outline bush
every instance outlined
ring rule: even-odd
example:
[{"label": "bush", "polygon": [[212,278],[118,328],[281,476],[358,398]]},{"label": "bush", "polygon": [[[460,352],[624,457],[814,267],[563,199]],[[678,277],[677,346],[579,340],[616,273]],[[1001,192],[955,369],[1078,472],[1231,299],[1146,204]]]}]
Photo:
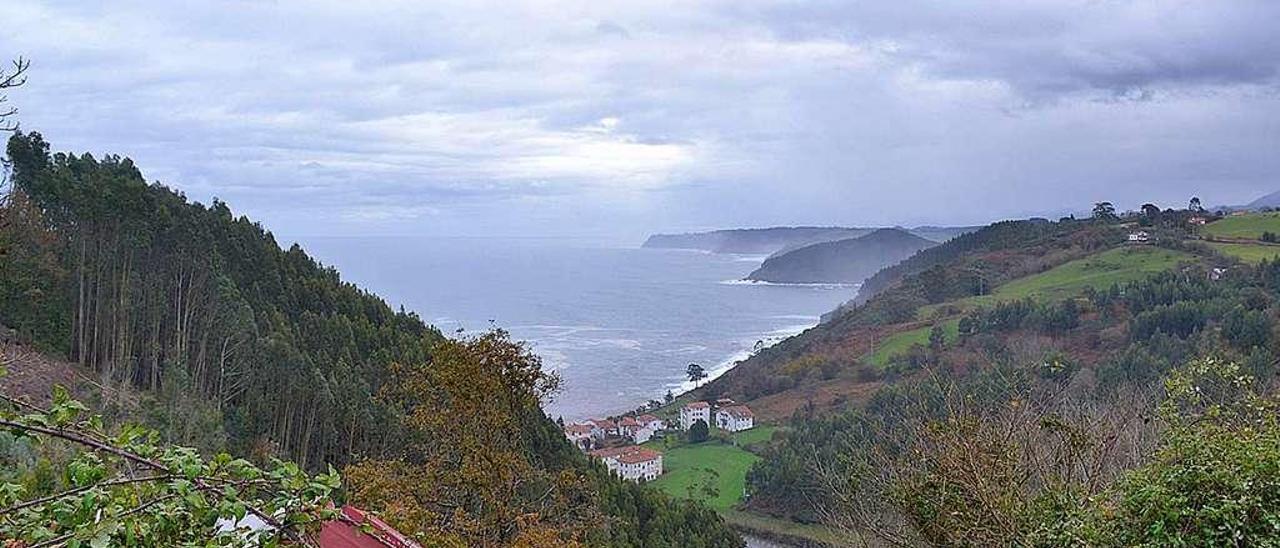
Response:
[{"label": "bush", "polygon": [[687,434],[688,439],[690,443],[701,443],[707,441],[709,437],[709,425],[704,421],[698,419],[690,428]]}]

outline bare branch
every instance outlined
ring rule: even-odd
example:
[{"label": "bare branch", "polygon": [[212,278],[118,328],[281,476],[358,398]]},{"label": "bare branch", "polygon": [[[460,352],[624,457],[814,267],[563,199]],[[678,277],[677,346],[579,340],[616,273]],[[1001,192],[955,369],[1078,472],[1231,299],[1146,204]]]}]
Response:
[{"label": "bare branch", "polygon": [[[30,66],[30,60],[20,57],[12,62],[12,68],[7,70],[0,70],[0,90],[19,87],[25,84],[27,80],[27,72]],[[19,125],[15,122],[7,122],[6,120],[17,112],[17,108],[0,108],[0,131],[15,131]],[[7,102],[7,96],[0,93],[0,104]]]}]

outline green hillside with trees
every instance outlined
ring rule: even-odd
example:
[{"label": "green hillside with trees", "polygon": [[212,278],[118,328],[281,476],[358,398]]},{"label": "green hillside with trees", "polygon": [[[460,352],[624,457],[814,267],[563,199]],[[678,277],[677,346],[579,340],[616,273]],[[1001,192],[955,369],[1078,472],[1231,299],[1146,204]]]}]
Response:
[{"label": "green hillside with trees", "polygon": [[[16,133],[7,145],[10,186],[0,200],[0,323],[16,331],[19,343],[68,360],[89,383],[98,416],[63,393],[48,410],[11,398],[0,409],[7,433],[0,433],[0,532],[31,544],[83,539],[98,545],[148,540],[147,545],[171,545],[211,536],[213,520],[255,512],[299,517],[277,534],[301,539],[334,499],[353,501],[429,545],[739,546],[741,541],[713,511],[615,479],[571,446],[539,405],[555,394],[559,379],[542,371],[539,359],[500,331],[450,340],[406,310],[396,311],[311,258],[297,245],[283,250],[267,230],[217,200],[205,207],[163,184],[147,182],[128,158],[54,153],[38,133]],[[143,467],[159,474],[138,490],[132,466],[156,459]],[[66,510],[72,495],[84,494],[77,511]]]},{"label": "green hillside with trees", "polygon": [[[1280,261],[1240,261],[1202,242],[1190,218],[1200,211],[1147,209],[1126,217],[1100,204],[1092,219],[998,223],[927,251],[877,276],[884,282],[865,301],[844,307],[817,328],[762,352],[701,389],[707,395],[736,397],[785,425],[747,475],[748,512],[819,525],[852,542],[954,545],[1215,545],[1264,544],[1278,535],[1280,469],[1273,464],[1280,455],[1275,340],[1280,323]],[[1131,244],[1126,235],[1147,230],[1150,241]]]}]

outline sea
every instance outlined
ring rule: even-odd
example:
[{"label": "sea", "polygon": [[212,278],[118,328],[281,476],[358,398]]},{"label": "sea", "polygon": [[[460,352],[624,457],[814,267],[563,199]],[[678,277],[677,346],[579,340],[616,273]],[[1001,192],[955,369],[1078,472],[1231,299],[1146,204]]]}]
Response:
[{"label": "sea", "polygon": [[833,284],[797,285],[754,283],[739,281],[766,258],[762,256],[715,254],[700,251],[655,249],[572,239],[395,237],[308,237],[301,242],[311,255],[340,271],[345,279],[382,296],[394,307],[405,306],[448,335],[478,334],[497,327],[528,343],[547,368],[563,378],[563,390],[543,407],[550,416],[568,420],[622,413],[671,392],[678,394],[693,387],[684,374],[689,363],[701,364],[713,379],[762,346],[767,346],[816,325],[821,314],[856,295],[856,286]]}]

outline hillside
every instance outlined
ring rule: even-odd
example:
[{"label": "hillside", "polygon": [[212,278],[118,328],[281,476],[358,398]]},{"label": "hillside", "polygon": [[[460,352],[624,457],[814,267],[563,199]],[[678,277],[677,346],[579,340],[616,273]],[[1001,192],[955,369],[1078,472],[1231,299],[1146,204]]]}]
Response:
[{"label": "hillside", "polygon": [[1259,240],[1265,233],[1280,234],[1280,213],[1274,212],[1267,213],[1257,213],[1230,215],[1205,225],[1201,230],[1203,235],[1216,239],[1235,240]]},{"label": "hillside", "polygon": [[1244,209],[1253,210],[1257,210],[1265,208],[1275,208],[1280,207],[1280,191],[1276,191],[1263,196],[1244,206]]},{"label": "hillside", "polygon": [[[0,446],[0,506],[29,500],[24,507],[58,514],[56,522],[26,510],[0,516],[0,538],[15,532],[33,543],[81,536],[103,545],[125,545],[145,528],[176,544],[210,536],[209,525],[217,517],[243,518],[233,487],[256,490],[263,482],[205,484],[188,481],[204,469],[212,482],[251,463],[269,464],[286,489],[311,492],[306,507],[322,513],[343,472],[343,500],[357,503],[429,546],[582,544],[605,546],[741,546],[741,541],[714,512],[617,479],[573,448],[539,406],[560,384],[527,349],[500,331],[450,340],[411,312],[392,310],[382,299],[342,280],[338,271],[319,264],[297,245],[282,250],[268,231],[220,201],[204,206],[159,183],[149,184],[129,158],[53,153],[39,134],[15,134],[7,144],[12,186],[0,199],[0,319],[0,357],[3,395],[0,402],[0,420],[58,437],[125,445],[111,454],[133,460],[106,463],[69,445],[8,436]],[[142,492],[114,479],[132,461],[161,472]],[[102,481],[71,515],[59,498]],[[55,384],[65,384],[90,405],[74,402]],[[265,493],[263,509],[291,501]],[[23,402],[51,403],[47,418]],[[15,519],[33,520],[50,529],[38,531]],[[147,492],[160,497],[132,510]],[[144,509],[178,497],[178,504]],[[174,515],[191,517],[190,524],[172,521]],[[79,419],[91,410],[104,418]],[[313,481],[302,470],[324,474]],[[204,499],[213,484],[217,499]]]},{"label": "hillside", "polygon": [[787,283],[859,283],[876,272],[937,244],[901,229],[881,229],[864,236],[809,245],[770,257],[758,268],[747,276],[747,280]]},{"label": "hillside", "polygon": [[[1001,222],[926,251],[877,275],[882,282],[861,301],[833,312],[824,324],[760,352],[693,394],[694,398],[730,397],[748,403],[762,420],[783,426],[748,474],[749,511],[804,523],[818,521],[845,534],[908,544],[1059,545],[1044,538],[1084,538],[1097,545],[1165,544],[1188,538],[1215,545],[1213,506],[1251,491],[1250,483],[1280,481],[1280,474],[1232,464],[1280,452],[1280,425],[1271,414],[1277,408],[1275,334],[1280,331],[1280,262],[1242,262],[1199,240],[1186,212],[1162,213],[1162,218]],[[1270,538],[1265,520],[1244,518],[1232,525],[1254,540]],[[1196,478],[1228,469],[1240,471],[1239,482],[1205,483]],[[1157,244],[1128,244],[1126,235],[1141,222]],[[1280,511],[1280,501],[1250,499],[1251,516]],[[1047,508],[994,502],[1046,499],[1060,500]],[[1218,229],[1237,233],[1262,221],[1242,219]],[[1141,497],[1148,490],[1165,493],[1154,499]],[[1133,506],[1108,505],[1121,496]],[[1070,519],[1053,508],[1073,509]]]}]

